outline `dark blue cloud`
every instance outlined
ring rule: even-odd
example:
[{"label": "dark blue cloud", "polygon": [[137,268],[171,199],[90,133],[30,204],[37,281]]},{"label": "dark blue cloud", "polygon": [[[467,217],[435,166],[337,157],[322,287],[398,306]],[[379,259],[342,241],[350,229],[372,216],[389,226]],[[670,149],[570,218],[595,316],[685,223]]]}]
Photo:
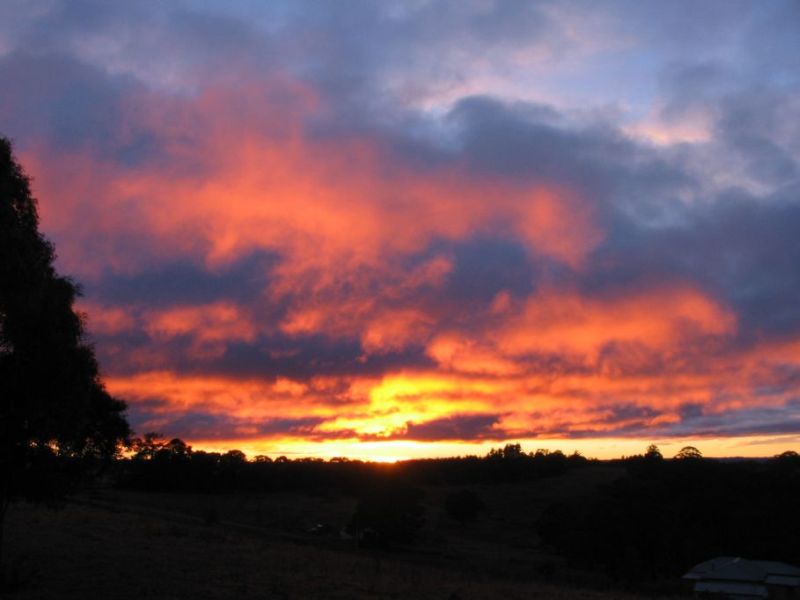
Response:
[{"label": "dark blue cloud", "polygon": [[185,411],[178,414],[167,412],[153,411],[153,409],[162,409],[167,405],[157,400],[139,401],[132,406],[128,413],[130,423],[135,432],[141,434],[152,431],[156,428],[156,432],[168,438],[177,437],[210,440],[244,436],[249,437],[260,437],[276,435],[309,435],[323,420],[319,418],[304,417],[296,418],[248,419],[237,418],[223,413],[194,410]]},{"label": "dark blue cloud", "polygon": [[516,241],[484,238],[479,238],[454,245],[453,252],[455,263],[453,271],[449,274],[446,293],[451,294],[452,298],[467,301],[474,300],[489,302],[499,292],[505,290],[520,296],[526,296],[534,289],[536,268],[527,255],[525,248]]},{"label": "dark blue cloud", "polygon": [[[658,416],[660,412],[647,408],[632,408],[628,406],[612,406],[610,416],[597,421],[613,426],[581,429],[558,425],[548,430],[548,434],[566,436],[575,438],[622,437],[660,439],[699,437],[712,438],[769,435],[784,435],[800,433],[800,401],[796,400],[775,406],[725,410],[720,412],[709,412],[701,405],[691,403],[681,406],[678,411],[680,422],[663,425],[654,425],[652,418]],[[614,427],[621,420],[623,424]]]},{"label": "dark blue cloud", "polygon": [[292,336],[265,338],[254,344],[235,343],[229,344],[224,355],[219,358],[207,361],[192,359],[177,362],[176,366],[180,371],[202,373],[215,372],[246,376],[288,377],[299,380],[308,380],[316,376],[379,376],[402,368],[432,368],[436,365],[425,353],[423,348],[409,348],[377,354],[365,354],[361,344],[357,339],[350,340],[319,335],[298,337]]},{"label": "dark blue cloud", "polygon": [[133,274],[108,271],[85,287],[86,294],[98,302],[119,305],[141,305],[149,308],[176,305],[200,305],[224,299],[248,303],[260,298],[269,284],[271,270],[279,260],[278,255],[260,251],[251,254],[217,270],[210,271],[200,263],[188,260],[173,263],[161,262],[146,270]]},{"label": "dark blue cloud", "polygon": [[[44,137],[61,148],[88,146],[105,150],[134,152],[131,148],[117,148],[115,143],[123,117],[120,106],[126,92],[135,84],[127,78],[111,76],[94,67],[63,54],[44,54],[12,53],[0,58],[0,79],[14,84],[7,88],[0,103],[0,128],[8,135],[23,142],[30,138]],[[133,145],[146,145],[147,141],[143,138],[133,140]]]},{"label": "dark blue cloud", "polygon": [[500,421],[500,415],[480,414],[472,414],[468,415],[456,415],[419,423],[407,423],[405,432],[392,437],[392,439],[406,439],[420,441],[466,440],[489,439],[502,439],[506,436],[505,432],[493,428]]},{"label": "dark blue cloud", "polygon": [[657,229],[642,227],[630,221],[619,227],[598,252],[595,265],[585,283],[587,291],[618,288],[662,280],[679,280],[701,285],[722,301],[732,306],[740,320],[743,337],[765,333],[773,335],[800,331],[800,323],[795,298],[800,297],[800,246],[795,241],[800,222],[800,203],[791,197],[760,201],[746,193],[722,194],[716,201],[684,211],[678,223]]}]

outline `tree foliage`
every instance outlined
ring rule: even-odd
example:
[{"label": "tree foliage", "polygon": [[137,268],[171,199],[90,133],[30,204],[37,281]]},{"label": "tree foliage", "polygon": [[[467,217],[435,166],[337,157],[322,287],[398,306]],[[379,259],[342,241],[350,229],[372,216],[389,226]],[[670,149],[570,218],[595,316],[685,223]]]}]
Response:
[{"label": "tree foliage", "polygon": [[697,460],[702,459],[702,454],[696,447],[690,446],[686,446],[681,448],[674,458],[678,460]]},{"label": "tree foliage", "polygon": [[14,158],[10,142],[0,136],[0,461],[2,465],[2,502],[4,508],[12,496],[20,495],[33,499],[46,499],[57,496],[83,465],[116,455],[119,441],[130,435],[124,414],[125,404],[109,395],[101,382],[93,349],[84,339],[84,319],[73,307],[80,290],[73,281],[58,274],[54,268],[55,254],[53,245],[41,235],[36,202],[31,193],[29,179]]},{"label": "tree foliage", "polygon": [[663,456],[657,445],[651,443],[648,447],[644,455],[644,459],[651,462],[657,462],[663,460]]},{"label": "tree foliage", "polygon": [[716,556],[741,556],[794,563],[800,561],[796,540],[800,534],[800,513],[797,509],[797,499],[800,495],[800,462],[791,450],[768,461],[725,462],[699,458],[700,452],[694,448],[681,460],[649,461],[640,456],[626,459],[627,475],[598,489],[590,496],[575,501],[555,503],[544,512],[538,524],[538,531],[545,543],[576,566],[602,572],[615,579],[630,581],[676,578],[698,563]]},{"label": "tree foliage", "polygon": [[433,484],[463,485],[537,480],[557,476],[571,469],[586,467],[591,462],[577,453],[567,456],[559,451],[538,450],[532,453],[524,453],[518,444],[509,444],[505,448],[493,449],[484,457],[470,456],[402,461],[390,466],[335,457],[326,462],[319,459],[278,457],[256,456],[249,462],[239,450],[232,450],[224,454],[193,449],[178,439],[169,441],[162,439],[156,433],[148,433],[131,441],[132,456],[116,463],[117,481],[122,487],[154,491],[260,491],[333,488],[360,495],[386,475],[390,467],[394,478],[417,486]]}]

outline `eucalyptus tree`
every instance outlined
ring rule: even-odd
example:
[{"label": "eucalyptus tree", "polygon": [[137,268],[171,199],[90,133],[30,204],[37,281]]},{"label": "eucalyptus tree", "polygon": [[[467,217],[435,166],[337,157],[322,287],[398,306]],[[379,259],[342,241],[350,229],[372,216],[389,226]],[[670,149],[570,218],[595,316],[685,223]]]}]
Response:
[{"label": "eucalyptus tree", "polygon": [[84,320],[73,304],[80,293],[76,282],[55,272],[55,247],[40,233],[36,198],[32,196],[29,179],[13,155],[11,142],[0,136],[0,549],[5,514],[12,498],[20,496],[37,502],[57,499],[88,463],[113,457],[130,432],[125,416],[125,404],[111,396],[102,385],[93,348],[85,339]]}]

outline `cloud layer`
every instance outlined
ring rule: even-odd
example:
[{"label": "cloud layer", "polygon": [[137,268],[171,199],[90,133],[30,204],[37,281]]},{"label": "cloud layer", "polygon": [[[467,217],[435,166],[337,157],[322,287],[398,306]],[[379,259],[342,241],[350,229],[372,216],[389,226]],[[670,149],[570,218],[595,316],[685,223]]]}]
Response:
[{"label": "cloud layer", "polygon": [[672,4],[524,2],[314,3],[167,3],[146,7],[129,3],[57,2],[10,3],[0,9],[0,132],[11,137],[35,184],[46,233],[57,243],[60,269],[82,281],[90,327],[110,390],[130,402],[133,425],[202,443],[257,448],[266,453],[313,445],[356,454],[412,443],[430,453],[508,440],[741,439],[774,444],[800,434],[800,244],[800,68],[800,17],[795,2]]}]

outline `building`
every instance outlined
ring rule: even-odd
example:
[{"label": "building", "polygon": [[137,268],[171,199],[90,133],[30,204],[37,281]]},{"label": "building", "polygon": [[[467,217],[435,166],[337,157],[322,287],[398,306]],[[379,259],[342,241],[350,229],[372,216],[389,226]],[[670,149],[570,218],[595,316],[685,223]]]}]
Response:
[{"label": "building", "polygon": [[696,596],[702,598],[749,600],[766,598],[772,600],[800,600],[800,568],[783,563],[770,561],[749,560],[731,557],[719,557],[696,565],[683,578],[694,582],[693,588]]}]

